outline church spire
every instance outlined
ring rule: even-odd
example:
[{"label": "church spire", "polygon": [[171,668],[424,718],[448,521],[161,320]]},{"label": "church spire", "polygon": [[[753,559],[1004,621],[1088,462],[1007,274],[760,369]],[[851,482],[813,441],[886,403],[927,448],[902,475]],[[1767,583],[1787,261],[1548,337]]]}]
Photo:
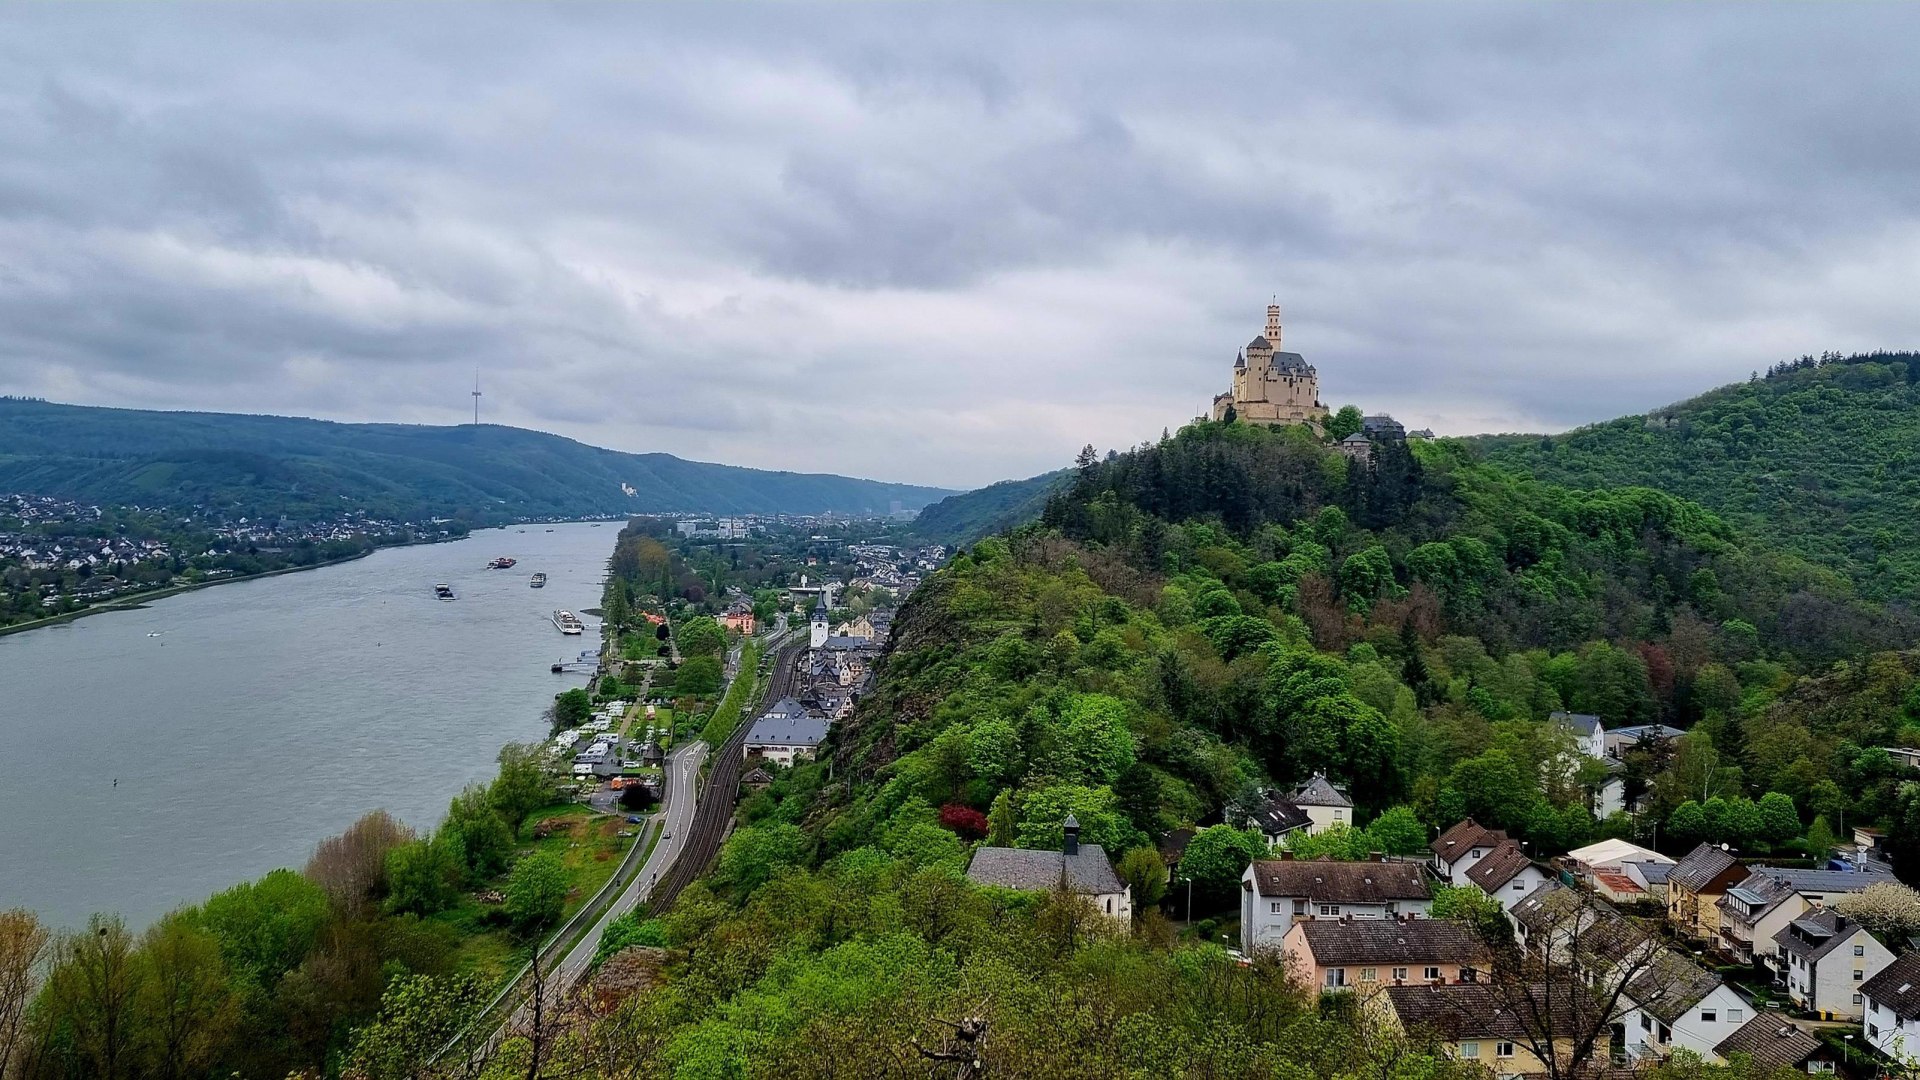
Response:
[{"label": "church spire", "polygon": [[1280,308],[1276,298],[1267,306],[1265,337],[1277,352],[1281,348],[1282,330]]}]

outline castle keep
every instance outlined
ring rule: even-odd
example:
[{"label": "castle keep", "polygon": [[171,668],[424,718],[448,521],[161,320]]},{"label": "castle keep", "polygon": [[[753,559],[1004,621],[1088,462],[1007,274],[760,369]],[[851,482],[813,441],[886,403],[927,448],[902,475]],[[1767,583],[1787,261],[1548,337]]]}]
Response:
[{"label": "castle keep", "polygon": [[1224,420],[1230,408],[1239,421],[1273,426],[1302,424],[1321,435],[1329,411],[1318,399],[1317,371],[1298,353],[1280,351],[1282,332],[1278,303],[1268,305],[1265,332],[1252,340],[1236,358],[1231,391],[1213,398],[1213,420]]}]

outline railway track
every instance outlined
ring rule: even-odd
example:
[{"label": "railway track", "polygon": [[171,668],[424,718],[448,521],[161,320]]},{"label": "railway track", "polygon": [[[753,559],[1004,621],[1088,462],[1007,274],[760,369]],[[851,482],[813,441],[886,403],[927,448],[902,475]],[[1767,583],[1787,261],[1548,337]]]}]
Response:
[{"label": "railway track", "polygon": [[751,703],[726,741],[714,751],[710,772],[695,805],[694,820],[677,859],[650,892],[645,906],[649,917],[669,910],[682,890],[707,871],[717,856],[732,818],[744,764],[744,744],[759,708],[768,700],[778,700],[789,693],[793,684],[793,659],[804,647],[798,644],[785,646],[775,654],[773,671],[764,697]]}]

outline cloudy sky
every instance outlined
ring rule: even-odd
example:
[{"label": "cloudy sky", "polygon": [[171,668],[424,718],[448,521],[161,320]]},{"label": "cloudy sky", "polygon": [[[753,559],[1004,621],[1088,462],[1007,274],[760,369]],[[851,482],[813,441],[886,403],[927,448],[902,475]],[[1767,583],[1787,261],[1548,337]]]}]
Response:
[{"label": "cloudy sky", "polygon": [[485,416],[615,448],[965,487],[1064,465],[1079,446],[1135,443],[1204,409],[1275,293],[1286,310],[1286,344],[1317,364],[1328,404],[1355,403],[1448,433],[1559,429],[1657,406],[1803,352],[1920,346],[1920,65],[1920,5],[880,6],[876,6],[8,5],[0,9],[0,391],[81,403],[285,413],[353,420],[459,423],[478,367]]}]

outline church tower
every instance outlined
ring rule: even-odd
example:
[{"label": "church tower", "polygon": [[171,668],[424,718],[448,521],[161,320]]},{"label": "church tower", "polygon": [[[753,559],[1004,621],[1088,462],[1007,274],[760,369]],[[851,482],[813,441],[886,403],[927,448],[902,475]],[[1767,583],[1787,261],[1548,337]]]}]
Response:
[{"label": "church tower", "polygon": [[829,635],[829,614],[824,602],[824,595],[822,600],[813,610],[810,623],[810,648],[818,649],[824,646]]}]

